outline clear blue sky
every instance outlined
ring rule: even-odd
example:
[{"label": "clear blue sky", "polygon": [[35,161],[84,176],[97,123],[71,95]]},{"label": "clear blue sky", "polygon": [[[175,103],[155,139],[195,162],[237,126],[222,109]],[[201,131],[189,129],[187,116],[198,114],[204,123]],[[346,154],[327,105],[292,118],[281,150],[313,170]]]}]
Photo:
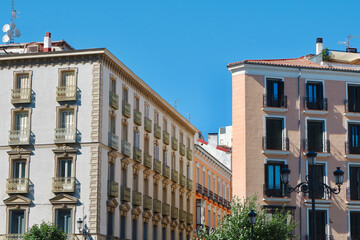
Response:
[{"label": "clear blue sky", "polygon": [[[216,0],[105,0],[101,1],[69,0],[56,1],[34,0],[15,0],[15,9],[21,12],[19,17],[15,22],[24,35],[15,42],[42,41],[46,31],[51,32],[53,40],[64,40],[77,49],[106,47],[166,100],[171,103],[178,99],[178,111],[185,116],[190,113],[192,123],[206,135],[209,132],[217,132],[219,126],[232,125],[231,77],[226,67],[228,63],[245,59],[286,58],[299,57],[315,51],[315,37],[324,37],[324,45],[332,49],[344,50],[344,45],[338,45],[336,41],[344,41],[347,35],[360,36],[360,19],[357,11],[360,7],[360,1],[294,1]],[[0,24],[10,23],[10,0],[2,0],[0,11]],[[352,39],[352,46],[360,48],[360,39]]]}]

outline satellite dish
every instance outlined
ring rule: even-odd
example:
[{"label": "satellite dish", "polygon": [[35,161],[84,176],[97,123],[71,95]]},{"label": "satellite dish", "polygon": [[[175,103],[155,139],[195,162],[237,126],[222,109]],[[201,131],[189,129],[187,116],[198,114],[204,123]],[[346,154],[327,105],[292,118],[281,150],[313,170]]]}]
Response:
[{"label": "satellite dish", "polygon": [[16,12],[14,11],[12,11],[11,14],[12,18],[15,19],[17,18]]},{"label": "satellite dish", "polygon": [[11,30],[8,30],[6,34],[7,34],[7,35],[10,39],[14,37],[14,36]]},{"label": "satellite dish", "polygon": [[2,37],[2,41],[5,43],[7,43],[10,39],[7,34]]},{"label": "satellite dish", "polygon": [[14,22],[11,22],[10,25],[11,28],[14,29],[16,28],[16,26]]},{"label": "satellite dish", "polygon": [[19,29],[15,29],[14,32],[16,37],[20,37],[21,35],[21,33]]},{"label": "satellite dish", "polygon": [[9,29],[10,31],[10,25],[9,24],[5,24],[2,29],[4,33],[5,32],[6,33]]}]

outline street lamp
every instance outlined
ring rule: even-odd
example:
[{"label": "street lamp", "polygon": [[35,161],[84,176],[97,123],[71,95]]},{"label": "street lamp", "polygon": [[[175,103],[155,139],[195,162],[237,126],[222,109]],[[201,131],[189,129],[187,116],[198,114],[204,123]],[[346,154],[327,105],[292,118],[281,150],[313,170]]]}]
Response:
[{"label": "street lamp", "polygon": [[[87,238],[88,233],[87,226],[81,218],[80,217],[78,221],[77,219],[77,225],[79,232],[79,233],[83,235],[84,239],[88,239]],[[86,217],[85,215],[84,220]]]},{"label": "street lamp", "polygon": [[254,240],[254,225],[256,221],[256,212],[255,214],[254,210],[250,210],[252,211],[248,214],[249,220],[250,225],[251,223],[252,231],[252,238],[250,239]]},{"label": "street lamp", "polygon": [[[317,153],[311,151],[307,153],[307,157],[308,163],[310,167],[310,174],[305,177],[305,182],[300,183],[294,187],[288,185],[291,171],[286,164],[280,171],[281,177],[281,182],[286,186],[284,191],[291,192],[296,192],[311,193],[312,205],[312,240],[316,240],[316,227],[315,204],[315,192],[316,188],[314,178],[315,180],[315,174],[314,167],[316,164],[316,159]],[[321,189],[326,189],[325,192],[329,195],[332,193],[336,194],[340,194],[340,187],[343,183],[343,178],[344,172],[338,167],[333,173],[335,178],[335,182],[337,187],[333,188],[328,185],[324,183]]]}]

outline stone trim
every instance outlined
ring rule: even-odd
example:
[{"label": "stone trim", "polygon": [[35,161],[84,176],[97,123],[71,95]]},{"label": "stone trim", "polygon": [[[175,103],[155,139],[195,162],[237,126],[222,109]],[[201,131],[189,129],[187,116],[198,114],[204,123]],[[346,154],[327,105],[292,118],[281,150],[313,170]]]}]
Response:
[{"label": "stone trim", "polygon": [[125,204],[120,205],[120,215],[123,216],[127,216],[127,214],[131,209],[130,205],[127,203],[123,203]]}]

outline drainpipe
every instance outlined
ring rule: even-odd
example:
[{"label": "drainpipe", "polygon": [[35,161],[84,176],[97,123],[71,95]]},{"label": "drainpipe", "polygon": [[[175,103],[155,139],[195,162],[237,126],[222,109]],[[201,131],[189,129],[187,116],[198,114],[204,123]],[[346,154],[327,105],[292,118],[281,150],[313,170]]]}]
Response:
[{"label": "drainpipe", "polygon": [[[299,139],[299,177],[298,182],[301,182],[301,159],[302,153],[301,155],[302,149],[302,145],[301,126],[301,91],[300,87],[301,87],[300,83],[300,79],[302,75],[301,67],[300,69],[299,67],[298,82],[298,121]],[[300,239],[302,235],[302,215],[301,202],[301,198],[300,200],[299,209],[300,227]]]}]

